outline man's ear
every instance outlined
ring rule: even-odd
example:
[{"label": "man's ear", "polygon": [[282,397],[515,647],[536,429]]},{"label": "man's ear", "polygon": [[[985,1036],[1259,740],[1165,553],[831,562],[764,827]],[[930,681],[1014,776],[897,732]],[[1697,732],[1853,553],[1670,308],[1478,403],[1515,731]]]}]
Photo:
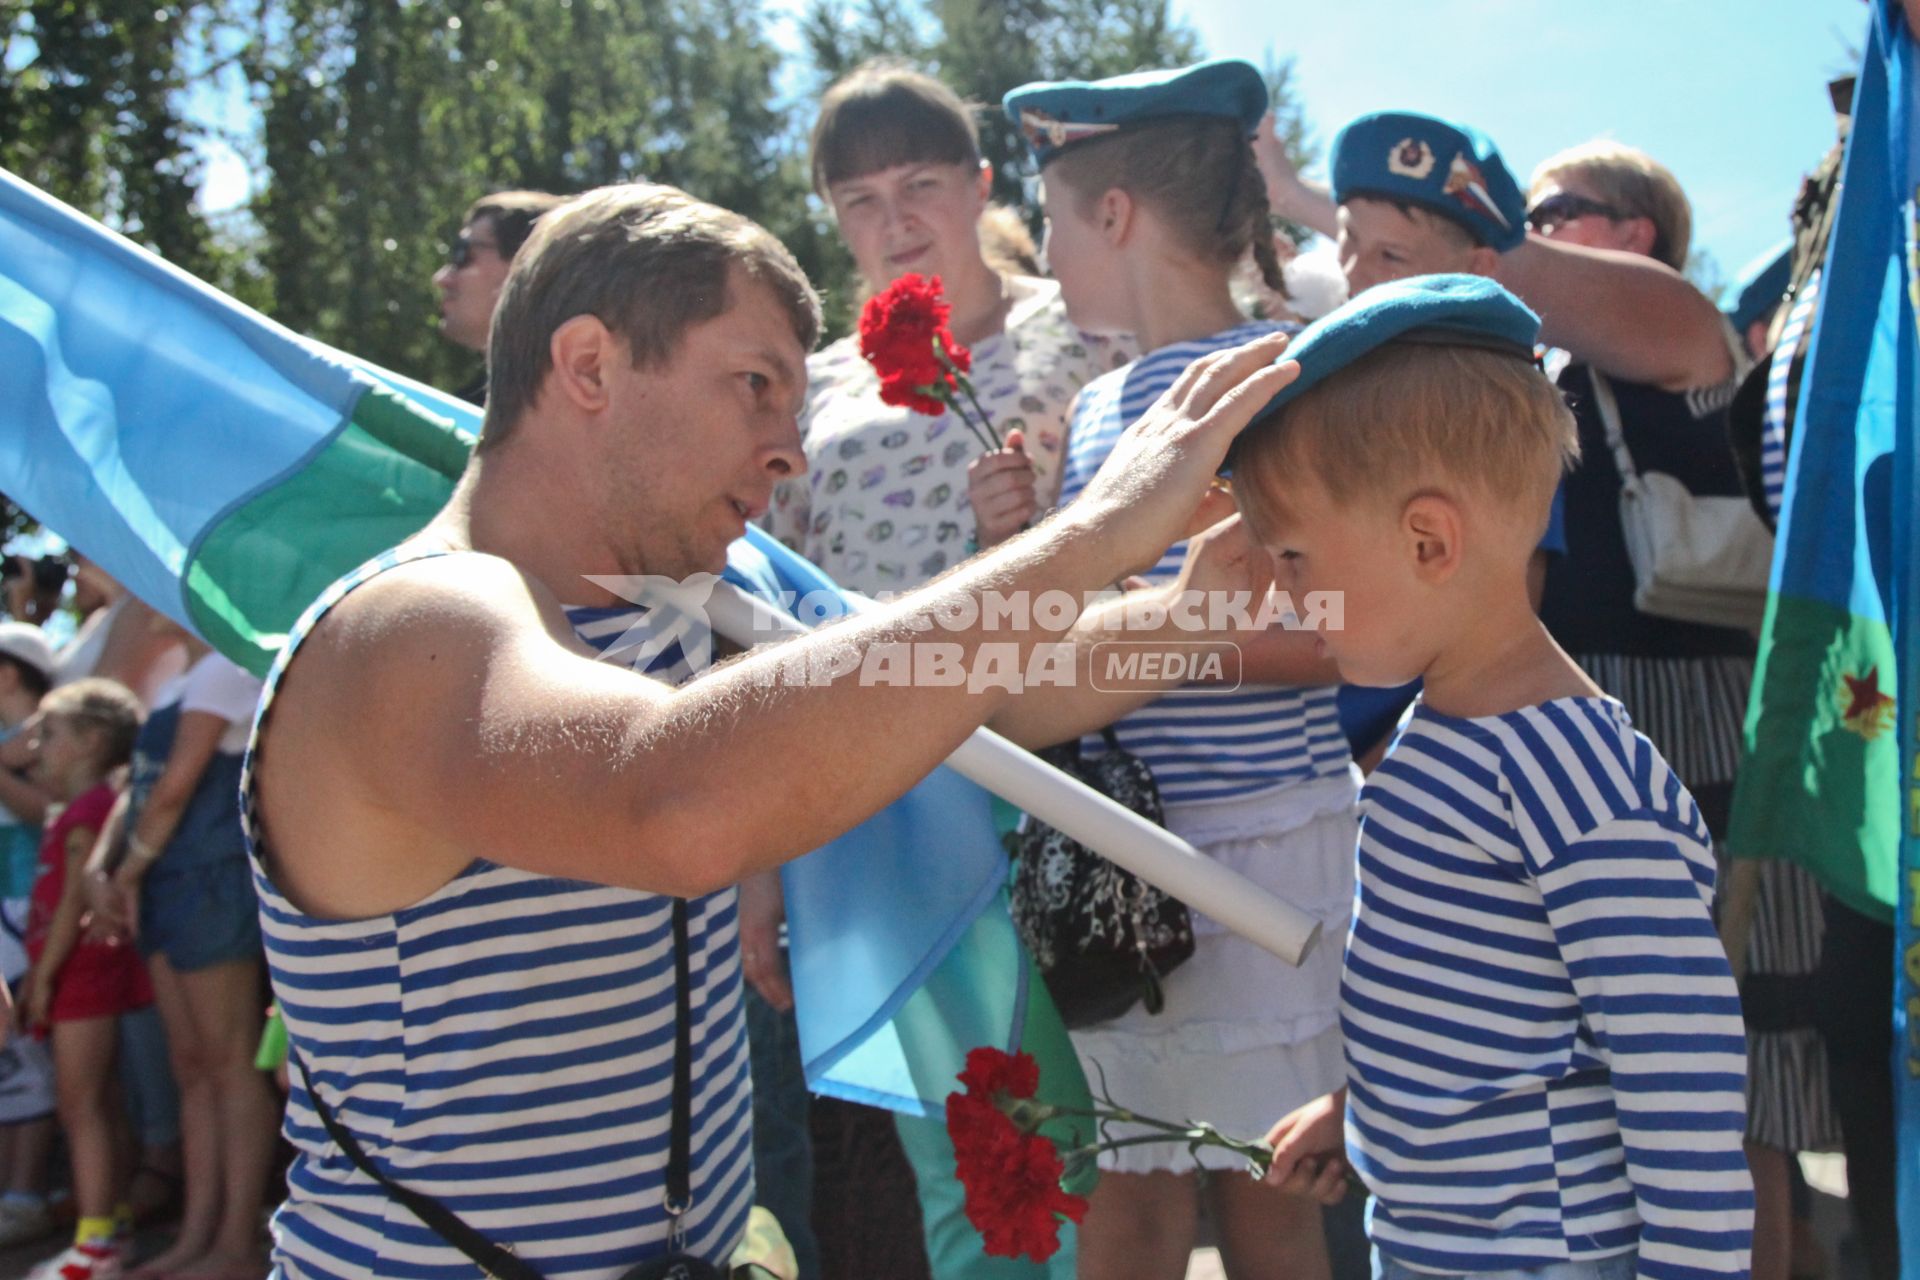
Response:
[{"label": "man's ear", "polygon": [[1137,209],[1130,193],[1118,187],[1108,189],[1101,197],[1093,212],[1094,219],[1108,245],[1118,248],[1125,244],[1132,233],[1137,219]]},{"label": "man's ear", "polygon": [[606,376],[621,344],[600,319],[590,313],[569,318],[553,331],[549,343],[552,366],[549,376],[561,396],[578,409],[591,413],[605,410],[608,398]]},{"label": "man's ear", "polygon": [[1404,544],[1411,555],[1415,576],[1430,584],[1437,584],[1452,576],[1460,564],[1463,523],[1459,509],[1450,498],[1426,492],[1410,499],[1402,510],[1401,529]]}]

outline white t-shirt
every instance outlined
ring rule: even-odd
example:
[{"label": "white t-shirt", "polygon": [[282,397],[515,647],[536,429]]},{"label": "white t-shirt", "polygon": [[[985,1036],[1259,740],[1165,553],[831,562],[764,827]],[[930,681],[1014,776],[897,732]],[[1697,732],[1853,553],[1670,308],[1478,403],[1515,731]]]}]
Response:
[{"label": "white t-shirt", "polygon": [[217,749],[223,754],[235,754],[245,750],[255,710],[262,688],[262,682],[218,653],[208,653],[191,666],[186,673],[163,686],[155,700],[155,710],[179,703],[182,712],[202,711],[217,715],[229,722]]}]

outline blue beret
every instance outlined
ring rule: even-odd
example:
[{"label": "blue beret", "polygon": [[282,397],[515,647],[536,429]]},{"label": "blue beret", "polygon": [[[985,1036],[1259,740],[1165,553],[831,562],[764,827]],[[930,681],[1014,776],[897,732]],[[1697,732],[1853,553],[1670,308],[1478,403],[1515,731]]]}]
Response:
[{"label": "blue beret", "polygon": [[1005,112],[1018,127],[1043,167],[1068,146],[1116,131],[1126,125],[1179,116],[1214,116],[1239,120],[1251,136],[1268,108],[1268,93],[1260,71],[1242,58],[1213,59],[1185,68],[1134,73],[1096,81],[1034,82],[1012,90],[1004,97]]},{"label": "blue beret", "polygon": [[1257,422],[1371,351],[1395,340],[1500,350],[1532,362],[1540,323],[1537,315],[1501,285],[1486,277],[1463,274],[1439,274],[1413,277],[1377,285],[1301,330],[1280,359],[1298,361],[1302,372],[1255,416]]},{"label": "blue beret", "polygon": [[1403,201],[1429,209],[1467,228],[1479,241],[1504,253],[1525,240],[1525,198],[1491,140],[1476,130],[1418,113],[1378,112],[1354,120],[1338,133],[1332,148],[1332,195],[1337,204],[1357,195]]},{"label": "blue beret", "polygon": [[1791,280],[1793,240],[1789,238],[1748,263],[1729,287],[1722,301],[1722,310],[1737,332],[1743,333],[1748,326],[1760,319],[1781,302]]}]

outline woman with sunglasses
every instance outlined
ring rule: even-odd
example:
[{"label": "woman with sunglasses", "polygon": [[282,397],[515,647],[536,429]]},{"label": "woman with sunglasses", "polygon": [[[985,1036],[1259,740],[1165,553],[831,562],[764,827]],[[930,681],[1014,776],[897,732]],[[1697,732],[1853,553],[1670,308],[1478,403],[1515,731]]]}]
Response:
[{"label": "woman with sunglasses", "polygon": [[[1664,382],[1617,373],[1602,356],[1579,352],[1558,376],[1579,421],[1582,458],[1565,485],[1567,553],[1550,567],[1541,615],[1560,643],[1629,713],[1673,764],[1718,840],[1726,833],[1755,653],[1754,637],[1744,628],[1707,626],[1639,612],[1620,517],[1621,480],[1602,418],[1600,392],[1611,390],[1626,448],[1640,469],[1674,475],[1697,495],[1740,495],[1741,487],[1727,443],[1724,412],[1745,360],[1736,336],[1717,318],[1689,322],[1695,343],[1719,342],[1725,358]],[[1785,1280],[1792,1255],[1788,1159],[1791,1153],[1834,1146],[1841,1132],[1825,1087],[1827,1068],[1820,1036],[1801,1016],[1819,960],[1822,911],[1818,889],[1805,871],[1784,861],[1761,861],[1742,1005],[1750,1025],[1747,1152],[1756,1187],[1754,1277]],[[1533,175],[1529,223],[1552,249],[1636,255],[1680,271],[1689,251],[1691,220],[1688,202],[1674,175],[1646,154],[1614,142],[1598,140],[1544,161]],[[1641,313],[1617,318],[1623,342],[1635,324],[1660,321]]]}]

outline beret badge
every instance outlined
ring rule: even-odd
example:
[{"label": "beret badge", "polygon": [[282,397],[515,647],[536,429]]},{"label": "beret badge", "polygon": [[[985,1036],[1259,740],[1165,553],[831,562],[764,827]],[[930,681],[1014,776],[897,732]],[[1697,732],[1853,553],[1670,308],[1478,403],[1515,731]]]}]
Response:
[{"label": "beret badge", "polygon": [[1485,178],[1480,168],[1469,160],[1463,152],[1453,158],[1443,189],[1444,193],[1457,199],[1461,204],[1494,220],[1503,228],[1511,230],[1512,224],[1489,193]]},{"label": "beret badge", "polygon": [[1094,136],[1115,131],[1119,128],[1118,124],[1064,121],[1046,112],[1023,108],[1019,113],[1020,130],[1030,146],[1042,153],[1056,151],[1070,144]]},{"label": "beret badge", "polygon": [[1407,137],[1390,150],[1387,160],[1388,168],[1391,173],[1417,181],[1427,178],[1435,166],[1435,156],[1430,146],[1424,141]]}]

